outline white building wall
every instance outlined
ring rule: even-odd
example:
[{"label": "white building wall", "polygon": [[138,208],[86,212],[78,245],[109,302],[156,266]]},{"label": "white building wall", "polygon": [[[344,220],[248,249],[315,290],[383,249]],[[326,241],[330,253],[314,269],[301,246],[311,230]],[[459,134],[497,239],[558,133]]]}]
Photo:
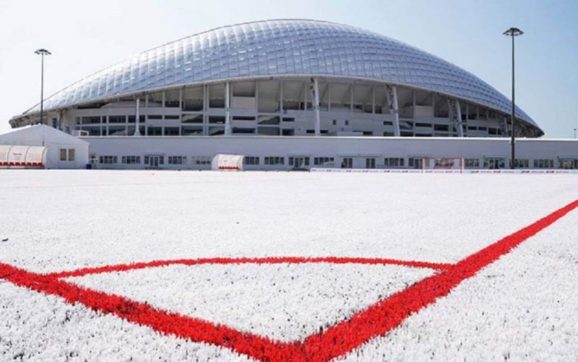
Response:
[{"label": "white building wall", "polygon": [[[109,168],[130,168],[121,164],[121,156],[133,155],[141,157],[140,165],[129,165],[133,168],[144,167],[144,155],[161,155],[165,157],[163,168],[195,168],[190,158],[204,156],[211,157],[220,153],[261,157],[259,166],[246,168],[271,169],[289,169],[288,157],[305,156],[311,158],[309,167],[313,167],[313,157],[334,157],[336,167],[340,167],[340,161],[344,158],[354,158],[353,167],[365,168],[365,161],[360,158],[376,158],[376,168],[384,167],[384,158],[404,158],[406,167],[410,158],[434,157],[449,157],[478,159],[481,168],[486,158],[501,158],[508,162],[510,151],[509,139],[499,138],[442,138],[390,137],[386,138],[370,137],[299,137],[233,136],[229,137],[83,137],[90,145],[90,155],[97,159],[102,155],[117,156],[118,164],[98,166]],[[545,159],[553,159],[557,168],[558,158],[570,158],[578,160],[578,140],[517,139],[517,159],[527,159],[532,168],[532,160]],[[264,165],[264,157],[279,156],[285,158],[284,165],[272,167]],[[168,165],[166,157],[178,155],[187,156],[187,164],[174,166]]]}]

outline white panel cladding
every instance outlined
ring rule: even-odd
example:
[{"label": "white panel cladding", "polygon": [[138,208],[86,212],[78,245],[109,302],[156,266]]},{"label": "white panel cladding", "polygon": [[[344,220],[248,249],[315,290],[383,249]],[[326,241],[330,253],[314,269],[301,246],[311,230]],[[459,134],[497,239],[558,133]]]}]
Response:
[{"label": "white panel cladding", "polygon": [[[473,75],[435,56],[390,38],[350,26],[326,22],[307,20],[273,20],[248,23],[219,28],[184,38],[144,52],[126,61],[98,72],[56,93],[44,102],[45,109],[50,110],[148,90],[188,84],[196,84],[234,79],[277,76],[310,75],[347,77],[372,80],[415,87],[449,95],[487,106],[506,113],[510,112],[511,104],[508,99],[489,85]],[[527,122],[536,125],[530,117],[518,108],[517,114]],[[38,112],[38,105],[24,114]]]},{"label": "white panel cladding", "polygon": [[[376,167],[383,168],[383,158],[404,158],[406,167],[410,158],[433,157],[453,157],[478,159],[482,166],[485,159],[493,158],[508,160],[510,151],[509,138],[423,138],[401,137],[382,138],[352,137],[236,137],[84,137],[90,144],[90,154],[98,156],[117,156],[119,160],[124,155],[139,155],[144,157],[148,154],[161,155],[165,157],[180,155],[186,156],[188,160],[205,157],[211,160],[214,155],[222,153],[257,157],[262,160],[258,165],[247,167],[249,169],[270,169],[264,162],[264,158],[273,156],[285,158],[285,163],[272,168],[279,169],[290,169],[288,162],[289,157],[305,156],[310,158],[309,167],[313,167],[313,157],[334,157],[338,168],[343,158],[376,158]],[[517,144],[517,158],[532,160],[550,159],[556,162],[565,158],[578,160],[578,141],[562,140],[518,139]],[[120,163],[113,165],[104,165],[105,168],[128,168]],[[189,162],[176,168],[196,168]],[[134,167],[145,168],[146,163]],[[162,168],[175,168],[165,164]]]}]

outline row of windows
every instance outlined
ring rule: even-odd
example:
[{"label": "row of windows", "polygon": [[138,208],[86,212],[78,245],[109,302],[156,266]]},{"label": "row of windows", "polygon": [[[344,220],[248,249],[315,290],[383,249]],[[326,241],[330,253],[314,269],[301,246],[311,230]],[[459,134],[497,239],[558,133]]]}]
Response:
[{"label": "row of windows", "polygon": [[292,166],[297,168],[300,167],[309,166],[309,157],[289,157],[289,166]]},{"label": "row of windows", "polygon": [[163,165],[164,163],[164,156],[160,155],[154,155],[152,156],[148,155],[144,157],[144,161],[145,165],[154,165],[155,167],[159,165]]},{"label": "row of windows", "polygon": [[258,165],[260,164],[259,160],[260,161],[259,157],[253,156],[245,156],[244,159],[244,164],[247,165]]},{"label": "row of windows", "polygon": [[[507,165],[507,160],[504,158],[484,158],[483,168],[498,169],[505,168]],[[554,168],[555,162],[551,159],[538,159],[533,161],[533,168],[544,169]],[[480,168],[480,159],[464,159],[464,168]],[[515,168],[530,168],[530,160],[526,159],[516,159]],[[572,160],[560,160],[560,168],[572,168],[573,164]]]},{"label": "row of windows", "polygon": [[387,167],[394,167],[392,168],[399,167],[404,167],[404,158],[385,158],[384,161],[384,166]]},{"label": "row of windows", "polygon": [[102,164],[116,164],[118,159],[117,156],[103,155],[101,156],[99,156],[99,163]]},{"label": "row of windows", "polygon": [[[140,126],[140,134],[143,136],[195,136],[204,135],[204,130],[202,126],[164,127],[148,127]],[[295,136],[295,129],[289,129],[279,128],[275,126],[251,128],[233,127],[232,134],[255,134],[269,136]],[[88,136],[130,136],[134,135],[135,131],[134,127],[125,128],[113,127],[109,127],[109,130],[105,129],[91,128],[85,128],[81,130]],[[382,133],[370,131],[363,131],[353,130],[352,132],[361,136],[394,136],[394,132],[384,132]],[[224,126],[216,126],[214,127],[209,127],[206,135],[215,136],[224,134]],[[437,134],[424,134],[416,133],[415,136],[421,137],[428,137],[437,136]],[[414,132],[406,132],[402,131],[400,136],[413,137]],[[312,135],[315,133],[314,129],[308,129],[305,134]],[[329,135],[329,130],[323,129],[319,133],[325,135]]]},{"label": "row of windows", "polygon": [[[118,116],[108,116],[108,123],[107,116],[94,116],[76,117],[76,123],[79,128],[83,126],[88,126],[88,128],[100,125],[102,120],[102,125],[113,124],[135,123],[135,115],[120,115]],[[400,121],[400,129],[405,129],[409,130],[415,127],[426,128],[433,128],[435,131],[450,132],[450,125],[445,124],[415,123],[411,121]],[[150,115],[138,117],[141,124],[148,120],[181,120],[181,115]],[[197,114],[182,114],[182,121],[184,123],[192,123],[203,124],[203,113]],[[491,134],[502,134],[501,130],[497,128],[480,126],[468,126],[466,130],[487,132]],[[206,117],[209,124],[225,124],[226,116],[210,115]],[[245,116],[232,116],[232,121],[256,121],[256,116],[247,117]],[[259,122],[259,124],[270,124],[279,125],[279,117],[274,117],[277,119],[273,119],[268,122]],[[281,122],[294,122],[295,118],[282,117]],[[393,126],[393,122],[389,121],[383,121],[383,126]],[[340,121],[333,119],[330,123],[335,126],[339,125]],[[349,126],[349,120],[344,120],[342,125]]]},{"label": "row of windows", "polygon": [[[501,169],[509,167],[507,158],[486,158],[482,160],[475,158],[466,158],[463,162],[464,168],[471,169],[483,168],[492,169]],[[549,169],[555,167],[555,159],[536,159],[531,162],[527,159],[516,159],[516,168],[530,168],[531,163],[536,169]],[[387,157],[380,160],[385,168],[405,168],[405,159],[400,157]],[[286,164],[296,168],[310,166],[310,156],[290,156]],[[314,166],[335,166],[335,157],[314,157],[312,161]],[[182,155],[171,155],[166,157],[167,163],[171,165],[186,165],[189,157]],[[263,165],[285,165],[285,156],[264,156]],[[447,159],[442,158],[434,160],[434,168],[447,168],[455,165],[458,159]],[[578,159],[559,159],[559,168],[566,169],[578,169]],[[193,165],[211,165],[212,156],[193,156],[189,158]],[[75,149],[60,149],[60,161],[75,161]],[[149,165],[155,159],[159,166],[165,164],[165,155],[146,155],[143,160],[145,165]],[[120,156],[121,164],[141,164],[141,156],[135,155]],[[108,155],[102,155],[98,157],[99,164],[118,164],[118,156]],[[261,165],[261,158],[257,156],[244,156],[244,165],[255,166]],[[409,158],[408,167],[413,168],[421,168],[423,158]],[[352,168],[354,157],[343,157],[339,166],[343,168]],[[365,168],[377,168],[377,157],[366,157],[365,162]]]},{"label": "row of windows", "polygon": [[554,168],[554,160],[548,159],[539,159],[533,161],[534,168],[543,168],[547,169],[550,168]]},{"label": "row of windows", "polygon": [[[483,167],[489,169],[502,169],[506,167],[508,161],[504,158],[484,158],[483,163]],[[434,159],[433,167],[438,168],[450,168],[453,166],[457,166],[455,162],[461,162],[457,159],[445,158]],[[554,160],[533,160],[534,168],[554,168]],[[471,169],[480,168],[480,159],[466,158],[464,161],[464,168]],[[516,159],[515,168],[530,168],[530,161],[527,159]],[[422,168],[421,158],[409,158],[409,166],[413,168]],[[389,166],[386,159],[385,167]]]},{"label": "row of windows", "polygon": [[[167,156],[168,164],[177,165],[187,164],[187,156],[179,155],[175,155],[173,156]],[[210,165],[211,163],[212,157],[208,156],[192,156],[190,161],[194,164],[199,165]],[[122,164],[141,164],[141,156],[133,155],[127,155],[120,158]],[[106,155],[102,155],[98,157],[98,162],[101,164],[118,164],[118,156]],[[161,166],[165,161],[165,156],[161,155],[148,155],[144,157],[144,164],[150,164],[153,159],[157,161]],[[62,150],[61,153],[62,156]]]},{"label": "row of windows", "polygon": [[[287,110],[304,110],[314,108],[311,99],[304,99],[303,93],[293,93],[295,84],[283,92],[284,97],[281,102],[278,94],[272,94],[265,90],[263,95],[256,97],[255,89],[262,89],[258,82],[256,87],[247,92],[247,89],[231,96],[236,97],[243,97],[257,102],[258,110],[262,112],[277,112]],[[351,109],[358,110],[368,113],[383,114],[389,105],[381,103],[377,97],[374,102],[367,94],[374,87],[369,85],[361,85],[359,86],[352,86],[348,92],[352,92],[355,96],[352,103],[346,100],[334,99],[329,104],[327,98],[320,99],[320,111],[350,110]],[[196,95],[187,95],[186,89],[180,102],[178,92],[172,96],[176,99],[162,101],[162,94],[156,93],[149,94],[149,106],[147,107],[146,102],[141,103],[141,107],[145,109],[162,107],[177,108],[185,112],[201,112],[205,110],[202,89],[196,89]],[[221,90],[208,88],[207,101],[208,99],[207,109],[225,109],[225,94],[224,85],[220,84]],[[436,117],[447,118],[447,111],[439,110],[434,113]],[[331,91],[328,84],[320,86],[320,91],[326,94]],[[462,117],[464,121],[479,119],[476,114],[472,114],[466,119],[465,113]],[[124,122],[123,115],[108,116],[117,117],[114,122]],[[162,117],[157,115],[153,115],[148,118],[161,119]],[[233,93],[237,93],[234,82],[232,83]],[[87,123],[88,117],[83,117],[83,123]],[[171,91],[167,91],[165,98],[168,98]],[[331,84],[331,89],[334,85],[339,88],[340,84]],[[296,85],[302,89],[304,85]],[[128,97],[127,101],[134,101]],[[85,110],[90,107],[84,106]]]},{"label": "row of windows", "polygon": [[[507,160],[504,158],[488,158],[484,160],[484,168],[495,169],[507,168]],[[536,159],[532,161],[533,168],[540,169],[550,169],[555,168],[555,161],[552,159]],[[578,159],[559,159],[559,168],[564,169],[578,169]],[[526,159],[516,159],[515,166],[517,168],[530,168],[530,160]],[[465,168],[479,168],[479,159],[465,159]]]},{"label": "row of windows", "polygon": [[[141,127],[140,133],[144,135],[158,136],[163,135],[187,135],[190,133],[183,128],[179,134],[179,127],[171,126],[164,127],[158,126],[145,126],[145,120],[182,120],[182,123],[202,125],[206,124],[225,125],[225,115],[209,115],[205,116],[201,113],[191,114],[175,115],[158,115],[140,116]],[[87,131],[91,135],[103,136],[116,134],[126,131],[125,123],[130,124],[128,134],[134,134],[135,115],[117,115],[115,116],[94,116],[76,117],[77,129]],[[442,132],[441,136],[447,136],[446,132],[456,132],[455,128],[445,124],[420,123],[411,121],[400,120],[400,129],[408,135],[413,136],[412,129],[420,127],[425,136],[432,135],[423,128],[432,129],[436,132]],[[254,121],[258,119],[258,125],[280,126],[284,122],[294,122],[296,118],[284,117],[273,117],[269,116],[232,116],[232,121]],[[465,129],[471,131],[482,131],[492,135],[500,135],[504,132],[498,128],[469,126]],[[352,130],[367,136],[373,135],[374,131],[360,131]],[[393,126],[392,121],[383,121],[383,126]],[[334,119],[332,125],[337,126],[342,122]],[[252,127],[247,133],[255,133],[256,128]],[[342,121],[344,126],[349,126],[349,120]],[[391,132],[386,132],[382,136],[389,136]],[[307,133],[313,134],[314,130],[310,129]],[[328,130],[321,130],[321,133],[328,133]],[[278,130],[272,135],[279,135]],[[419,137],[423,134],[415,134]]]},{"label": "row of windows", "polygon": [[168,156],[168,164],[178,165],[186,163],[186,156]]},{"label": "row of windows", "polygon": [[315,157],[314,160],[314,165],[318,166],[321,165],[333,164],[334,162],[334,157]]},{"label": "row of windows", "polygon": [[126,164],[140,164],[140,156],[122,156],[121,161],[121,163]]},{"label": "row of windows", "polygon": [[264,164],[267,165],[283,165],[285,160],[284,161],[284,157],[273,156],[269,156],[264,158]]},{"label": "row of windows", "polygon": [[[483,168],[496,169],[506,168],[506,158],[485,158],[483,164]],[[439,168],[447,168],[455,165],[455,162],[460,162],[455,159],[435,159],[433,167]],[[534,160],[533,164],[535,168],[554,168],[554,160]],[[480,168],[480,159],[465,158],[464,161],[464,167],[472,169]],[[530,161],[527,159],[516,159],[516,168],[530,168]],[[409,167],[419,168],[422,167],[421,162],[422,158],[409,158]],[[560,162],[561,168],[566,164],[562,159]],[[386,159],[385,166],[391,166]]]},{"label": "row of windows", "polygon": [[[110,123],[112,124],[135,123],[136,117],[133,115],[112,115],[108,116],[94,116],[76,117],[76,124],[80,126],[83,125],[91,126]],[[162,119],[162,116],[158,116],[150,115],[147,119]],[[144,115],[139,117],[139,122],[144,123],[146,119]],[[177,119],[181,118],[178,116],[173,116]],[[166,117],[174,117],[172,116],[165,116],[166,119],[170,119]]]}]

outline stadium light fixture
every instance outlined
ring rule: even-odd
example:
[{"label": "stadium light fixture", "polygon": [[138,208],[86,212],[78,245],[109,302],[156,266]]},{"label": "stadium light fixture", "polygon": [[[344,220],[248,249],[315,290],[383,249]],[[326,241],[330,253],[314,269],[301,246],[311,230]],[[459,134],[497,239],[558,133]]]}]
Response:
[{"label": "stadium light fixture", "polygon": [[511,27],[502,34],[511,37],[512,43],[512,101],[511,124],[511,167],[513,170],[516,166],[515,151],[515,42],[514,40],[516,36],[520,36],[524,34],[520,29],[515,27]]},{"label": "stadium light fixture", "polygon": [[41,48],[36,50],[35,53],[36,54],[41,56],[41,87],[40,108],[40,124],[43,124],[43,118],[44,114],[43,105],[43,99],[44,77],[44,56],[47,55],[51,55],[51,52],[45,49]]}]

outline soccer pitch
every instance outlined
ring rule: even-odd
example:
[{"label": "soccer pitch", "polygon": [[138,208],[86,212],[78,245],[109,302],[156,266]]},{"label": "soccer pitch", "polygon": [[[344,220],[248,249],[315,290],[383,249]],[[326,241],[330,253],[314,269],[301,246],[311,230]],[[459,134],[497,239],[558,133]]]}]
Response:
[{"label": "soccer pitch", "polygon": [[383,174],[371,173],[112,171],[12,171],[0,172],[0,359],[61,360],[192,360],[222,359],[325,360],[333,358],[354,360],[571,359],[578,355],[577,274],[578,174]]}]

